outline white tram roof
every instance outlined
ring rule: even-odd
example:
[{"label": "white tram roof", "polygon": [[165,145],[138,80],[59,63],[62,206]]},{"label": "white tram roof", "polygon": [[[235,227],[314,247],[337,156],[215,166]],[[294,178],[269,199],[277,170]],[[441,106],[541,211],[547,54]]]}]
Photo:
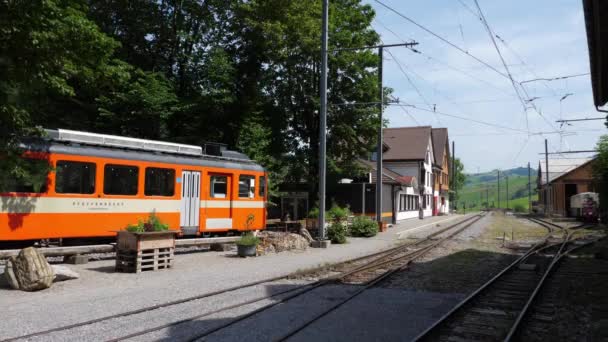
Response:
[{"label": "white tram roof", "polygon": [[132,149],[148,151],[180,154],[194,156],[203,156],[203,150],[200,146],[180,144],[168,142],[134,138],[86,132],[62,129],[52,130],[47,128],[46,133],[51,140],[69,142],[73,142],[91,145]]}]

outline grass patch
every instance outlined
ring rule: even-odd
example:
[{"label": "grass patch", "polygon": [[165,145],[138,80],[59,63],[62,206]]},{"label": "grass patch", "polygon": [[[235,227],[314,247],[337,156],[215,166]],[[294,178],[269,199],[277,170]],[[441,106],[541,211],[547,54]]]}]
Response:
[{"label": "grass patch", "polygon": [[511,240],[511,237],[515,241],[538,240],[546,236],[548,232],[546,228],[540,226],[532,223],[528,223],[522,220],[509,215],[505,215],[501,212],[491,212],[492,218],[490,225],[482,234],[479,239],[484,242],[497,241],[505,236],[507,241]]}]

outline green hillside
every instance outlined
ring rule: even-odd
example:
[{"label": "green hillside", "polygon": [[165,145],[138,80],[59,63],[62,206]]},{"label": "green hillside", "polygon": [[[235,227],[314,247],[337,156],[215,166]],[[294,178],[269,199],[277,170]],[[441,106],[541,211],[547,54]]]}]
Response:
[{"label": "green hillside", "polygon": [[[490,208],[494,207],[507,208],[507,197],[509,198],[508,207],[513,209],[516,205],[528,209],[528,169],[521,167],[507,170],[501,170],[500,189],[500,206],[498,202],[497,177],[497,171],[474,174],[467,174],[464,187],[459,191],[457,205],[460,210],[465,202],[467,209],[481,209],[486,207],[486,197]],[[532,200],[537,200],[536,185],[537,171],[531,168],[531,178]],[[508,196],[506,186],[507,180],[508,176]]]}]

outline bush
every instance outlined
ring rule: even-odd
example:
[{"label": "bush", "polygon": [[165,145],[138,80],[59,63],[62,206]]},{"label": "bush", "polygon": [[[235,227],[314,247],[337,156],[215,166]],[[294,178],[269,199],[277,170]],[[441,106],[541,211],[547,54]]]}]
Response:
[{"label": "bush", "polygon": [[513,210],[516,212],[525,212],[526,210],[525,206],[522,204],[518,204],[520,203],[516,204],[515,203]]},{"label": "bush", "polygon": [[259,242],[259,238],[258,238],[248,231],[247,233],[243,234],[240,238],[236,243],[237,245],[246,246],[256,246]]},{"label": "bush", "polygon": [[327,213],[327,217],[329,220],[336,221],[342,221],[347,219],[348,215],[350,215],[350,212],[348,208],[342,208],[336,205],[335,205],[331,207],[331,208]]},{"label": "bush", "polygon": [[311,209],[308,214],[307,217],[310,218],[318,218],[319,214],[319,209],[320,208],[316,207],[312,209]]},{"label": "bush", "polygon": [[328,238],[333,242],[331,243],[341,244],[346,243],[346,238],[348,230],[347,229],[346,225],[345,225],[340,222],[334,222],[329,225],[328,230]]},{"label": "bush", "polygon": [[378,234],[378,223],[374,221],[367,217],[355,217],[351,226],[350,231],[351,235],[357,237],[372,237]]},{"label": "bush", "polygon": [[156,213],[151,213],[148,218],[145,222],[140,219],[137,224],[129,224],[126,228],[127,231],[132,232],[152,232],[165,231],[169,230],[168,224],[162,223],[160,219],[154,214]]}]

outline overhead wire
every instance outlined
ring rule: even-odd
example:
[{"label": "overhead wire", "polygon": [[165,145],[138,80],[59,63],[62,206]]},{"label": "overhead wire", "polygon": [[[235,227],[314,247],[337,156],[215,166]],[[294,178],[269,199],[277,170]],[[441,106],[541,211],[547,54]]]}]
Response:
[{"label": "overhead wire", "polygon": [[418,110],[435,113],[439,115],[445,116],[467,121],[473,122],[484,125],[502,129],[513,131],[528,133],[527,131],[519,129],[501,125],[478,120],[456,115],[442,112],[443,111],[433,111],[407,103],[399,102],[397,103],[389,103],[389,105],[396,106],[404,106],[413,108]]},{"label": "overhead wire", "polygon": [[500,71],[488,63],[484,61],[472,54],[455,44],[445,38],[422,25],[390,6],[379,0],[373,0],[378,4],[399,16],[435,37],[466,55],[472,58],[478,62],[484,65],[498,74],[506,78],[510,78],[506,74]]},{"label": "overhead wire", "polygon": [[[430,110],[434,110],[434,106],[429,103],[429,102],[420,91],[419,89],[411,79],[405,70],[403,65],[390,50],[386,50],[398,67],[398,68],[418,95],[429,108]],[[437,116],[435,116],[439,124],[441,125],[441,122]]]},{"label": "overhead wire", "polygon": [[494,38],[494,35],[477,0],[474,0],[476,6],[479,12],[481,20],[489,35],[493,45],[504,67],[513,88],[522,106],[526,120],[526,127],[529,132],[529,126],[527,108],[526,104],[523,99],[516,85],[516,83],[508,66]]},{"label": "overhead wire", "polygon": [[[462,74],[468,77],[477,81],[493,88],[510,96],[512,96],[512,94],[506,90],[498,87],[495,85],[487,81],[477,77],[461,69],[449,64],[448,63],[429,55],[420,49],[411,47],[406,47],[411,51],[424,57],[428,60],[432,61],[454,71]],[[374,18],[375,21],[386,30],[395,36],[395,37],[404,42],[408,42],[406,40],[387,26],[381,22],[378,18]]]}]

